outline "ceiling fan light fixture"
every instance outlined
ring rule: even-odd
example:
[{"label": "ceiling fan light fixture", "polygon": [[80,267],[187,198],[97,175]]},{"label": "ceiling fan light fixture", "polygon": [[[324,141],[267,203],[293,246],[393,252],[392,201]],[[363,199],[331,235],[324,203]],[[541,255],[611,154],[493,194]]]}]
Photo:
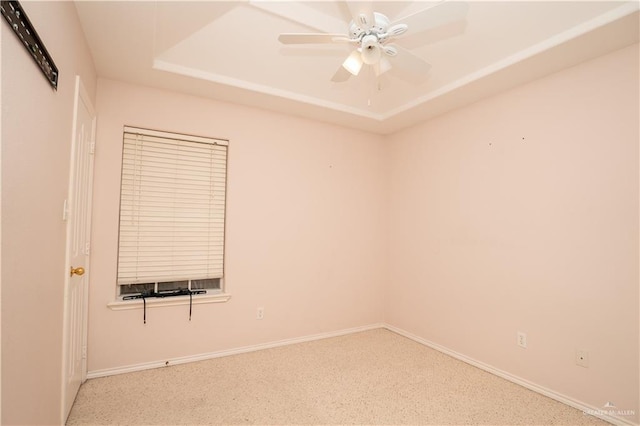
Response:
[{"label": "ceiling fan light fixture", "polygon": [[346,35],[325,33],[281,34],[278,39],[284,44],[348,43],[355,48],[338,68],[331,80],[337,83],[346,82],[352,75],[357,77],[366,63],[378,77],[391,69],[402,71],[402,75],[394,73],[396,77],[402,78],[412,83],[421,84],[432,66],[425,60],[400,45],[394,44],[395,38],[404,35],[410,29],[415,32],[426,31],[464,18],[469,8],[468,2],[440,0],[437,5],[425,8],[392,22],[383,14],[372,10],[374,1],[364,1],[347,0],[346,3],[352,17]]},{"label": "ceiling fan light fixture", "polygon": [[365,64],[372,65],[378,63],[380,59],[381,55],[381,51],[377,36],[373,35],[368,35],[362,38],[362,59]]},{"label": "ceiling fan light fixture", "polygon": [[353,75],[356,76],[358,75],[363,65],[363,60],[359,51],[355,49],[347,58],[343,63],[342,66]]}]

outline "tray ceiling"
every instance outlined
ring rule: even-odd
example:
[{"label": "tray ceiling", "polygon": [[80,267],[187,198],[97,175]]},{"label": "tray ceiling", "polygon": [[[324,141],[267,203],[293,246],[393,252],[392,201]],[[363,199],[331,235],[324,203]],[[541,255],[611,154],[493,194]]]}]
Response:
[{"label": "tray ceiling", "polygon": [[[99,76],[283,112],[384,134],[390,133],[458,107],[545,75],[638,42],[638,2],[550,1],[471,1],[465,18],[426,31],[409,33],[397,39],[397,43],[431,64],[432,68],[424,82],[415,85],[402,79],[401,73],[385,73],[378,79],[369,66],[343,84],[332,82],[331,78],[353,47],[348,44],[312,45],[284,45],[278,42],[279,33],[347,32],[351,14],[343,1],[278,2],[252,1],[170,2],[93,1],[75,3]],[[437,7],[439,2],[381,2],[373,2],[373,9],[388,16],[392,21],[428,7]]]}]

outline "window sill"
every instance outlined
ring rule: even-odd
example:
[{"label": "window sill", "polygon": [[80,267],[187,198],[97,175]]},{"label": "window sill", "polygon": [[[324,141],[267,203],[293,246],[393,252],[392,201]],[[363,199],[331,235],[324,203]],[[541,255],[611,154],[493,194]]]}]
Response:
[{"label": "window sill", "polygon": [[[190,301],[189,296],[175,296],[177,297],[157,298],[152,298],[146,299],[146,308],[183,305],[189,305]],[[219,303],[227,302],[231,297],[231,295],[226,293],[215,293],[217,294],[198,295],[192,296],[192,304],[194,305],[198,304]],[[107,304],[107,307],[113,310],[118,310],[143,309],[143,299],[135,299],[133,300],[118,300]]]}]

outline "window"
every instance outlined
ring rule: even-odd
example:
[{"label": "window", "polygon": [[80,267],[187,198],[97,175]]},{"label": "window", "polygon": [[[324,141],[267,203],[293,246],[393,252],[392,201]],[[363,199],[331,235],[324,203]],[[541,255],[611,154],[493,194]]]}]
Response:
[{"label": "window", "polygon": [[117,284],[119,297],[154,292],[170,292],[180,290],[205,290],[209,293],[221,292],[224,273],[224,253],[227,155],[228,142],[224,140],[125,127],[124,133],[120,206],[119,247]]}]

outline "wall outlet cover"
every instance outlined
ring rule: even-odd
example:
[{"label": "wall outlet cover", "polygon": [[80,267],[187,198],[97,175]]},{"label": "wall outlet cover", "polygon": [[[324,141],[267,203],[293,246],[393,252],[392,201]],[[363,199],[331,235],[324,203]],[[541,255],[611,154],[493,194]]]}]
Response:
[{"label": "wall outlet cover", "polygon": [[527,348],[527,337],[526,333],[522,332],[518,331],[520,332],[517,332],[517,345],[523,348]]}]

